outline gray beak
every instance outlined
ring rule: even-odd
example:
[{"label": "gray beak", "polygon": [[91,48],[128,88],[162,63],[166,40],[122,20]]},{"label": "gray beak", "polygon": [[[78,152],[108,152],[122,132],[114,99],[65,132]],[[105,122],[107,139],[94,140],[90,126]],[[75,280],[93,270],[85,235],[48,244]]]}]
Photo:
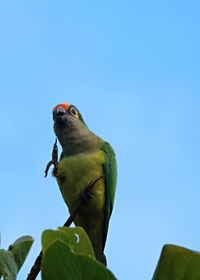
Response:
[{"label": "gray beak", "polygon": [[63,124],[66,120],[66,113],[65,109],[61,106],[60,106],[56,108],[53,115],[54,122],[56,122],[58,124]]}]

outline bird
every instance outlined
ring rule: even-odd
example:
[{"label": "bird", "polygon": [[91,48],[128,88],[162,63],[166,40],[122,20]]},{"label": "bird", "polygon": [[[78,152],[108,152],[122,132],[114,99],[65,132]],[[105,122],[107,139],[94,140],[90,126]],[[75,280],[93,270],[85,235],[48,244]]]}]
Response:
[{"label": "bird", "polygon": [[91,198],[86,201],[74,220],[75,226],[81,226],[86,232],[92,244],[96,259],[107,266],[107,260],[104,251],[108,230],[109,222],[113,209],[117,179],[117,168],[115,152],[109,143],[104,140],[90,131],[83,118],[80,112],[74,105],[67,103],[60,103],[53,108],[54,131],[59,141],[62,148],[62,152],[58,164],[58,168],[55,176],[58,182],[59,188],[71,214],[76,206],[77,202],[84,190],[91,182],[96,180],[99,176],[103,175],[103,179],[99,180],[91,191]]}]

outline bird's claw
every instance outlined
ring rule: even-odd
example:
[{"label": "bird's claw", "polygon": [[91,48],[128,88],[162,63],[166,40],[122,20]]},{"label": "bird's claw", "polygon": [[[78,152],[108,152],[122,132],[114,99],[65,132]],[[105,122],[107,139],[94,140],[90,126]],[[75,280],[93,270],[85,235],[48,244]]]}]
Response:
[{"label": "bird's claw", "polygon": [[45,171],[45,177],[47,176],[48,172],[49,169],[52,164],[54,165],[54,167],[53,174],[56,175],[58,170],[58,153],[57,142],[57,138],[56,138],[52,153],[52,159],[47,165]]},{"label": "bird's claw", "polygon": [[89,190],[87,189],[83,191],[80,193],[80,195],[81,199],[86,203],[88,203],[93,197],[93,196]]}]

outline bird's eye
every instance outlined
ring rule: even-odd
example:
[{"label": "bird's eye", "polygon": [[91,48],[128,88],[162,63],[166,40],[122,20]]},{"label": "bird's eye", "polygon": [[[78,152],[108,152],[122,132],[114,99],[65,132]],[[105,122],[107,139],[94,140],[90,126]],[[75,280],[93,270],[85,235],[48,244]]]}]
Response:
[{"label": "bird's eye", "polygon": [[76,109],[72,107],[70,110],[71,114],[75,116],[77,119],[78,117],[78,113]]},{"label": "bird's eye", "polygon": [[72,114],[75,115],[76,115],[76,110],[73,108],[71,111]]}]

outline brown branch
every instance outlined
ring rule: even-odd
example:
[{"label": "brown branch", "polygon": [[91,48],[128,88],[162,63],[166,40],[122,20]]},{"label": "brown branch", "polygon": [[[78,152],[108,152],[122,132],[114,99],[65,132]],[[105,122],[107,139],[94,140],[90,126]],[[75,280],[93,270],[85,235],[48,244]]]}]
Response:
[{"label": "brown branch", "polygon": [[[78,213],[84,204],[84,203],[88,202],[82,197],[86,197],[88,201],[89,200],[93,198],[92,197],[90,193],[93,188],[98,181],[103,178],[104,178],[104,175],[101,175],[94,181],[88,184],[88,185],[80,197],[77,204],[75,208],[72,212],[70,216],[67,220],[63,226],[64,227],[69,227],[74,221],[78,214]],[[35,280],[40,271],[41,267],[43,252],[42,254],[42,250],[36,259],[36,260],[30,271],[26,280]],[[56,144],[55,142],[54,146]]]},{"label": "brown branch", "polygon": [[41,268],[42,256],[43,255],[42,250],[41,251],[37,258],[36,259],[34,264],[31,269],[29,274],[28,275],[27,280],[35,280],[40,271]]}]

